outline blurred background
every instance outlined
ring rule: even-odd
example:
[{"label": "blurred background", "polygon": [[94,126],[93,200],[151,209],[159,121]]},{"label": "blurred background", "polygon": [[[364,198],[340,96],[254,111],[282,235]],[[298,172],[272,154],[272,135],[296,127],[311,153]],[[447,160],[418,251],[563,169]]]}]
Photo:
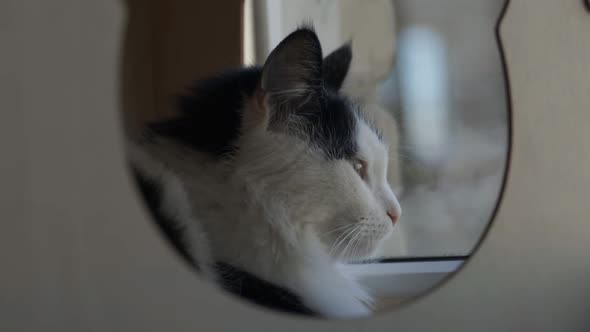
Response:
[{"label": "blurred background", "polygon": [[352,39],[353,63],[344,90],[367,106],[367,110],[381,125],[386,137],[391,143],[390,182],[402,205],[403,215],[394,234],[383,247],[379,256],[385,260],[415,258],[465,257],[470,255],[483,234],[490,221],[500,193],[505,168],[508,145],[508,115],[506,89],[499,47],[495,35],[495,26],[504,4],[503,0],[285,0],[246,0],[244,5],[243,60],[244,64],[260,64],[281,39],[303,22],[313,22],[326,54]]}]

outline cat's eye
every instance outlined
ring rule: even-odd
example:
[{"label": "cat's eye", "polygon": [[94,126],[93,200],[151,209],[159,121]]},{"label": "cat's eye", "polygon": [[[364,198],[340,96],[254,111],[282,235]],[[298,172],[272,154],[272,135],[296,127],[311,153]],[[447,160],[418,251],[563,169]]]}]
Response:
[{"label": "cat's eye", "polygon": [[354,169],[359,175],[362,179],[367,179],[367,162],[361,159],[353,159],[352,161],[352,165]]}]

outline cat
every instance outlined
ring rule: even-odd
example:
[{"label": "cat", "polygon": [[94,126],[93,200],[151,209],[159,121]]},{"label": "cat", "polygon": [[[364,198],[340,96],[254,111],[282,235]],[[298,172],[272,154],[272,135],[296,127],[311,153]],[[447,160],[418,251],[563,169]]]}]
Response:
[{"label": "cat", "polygon": [[211,78],[199,81],[179,97],[179,114],[172,118],[148,124],[142,137],[129,142],[128,149],[132,169],[157,222],[183,256],[208,279],[238,295],[262,305],[285,311],[323,317],[350,318],[366,316],[373,312],[374,298],[360,283],[338,268],[342,263],[370,257],[390,234],[401,215],[400,205],[387,180],[389,147],[362,108],[340,92],[353,56],[350,44],[345,44],[324,58],[319,40],[312,26],[302,26],[283,39],[261,66],[230,70]]}]

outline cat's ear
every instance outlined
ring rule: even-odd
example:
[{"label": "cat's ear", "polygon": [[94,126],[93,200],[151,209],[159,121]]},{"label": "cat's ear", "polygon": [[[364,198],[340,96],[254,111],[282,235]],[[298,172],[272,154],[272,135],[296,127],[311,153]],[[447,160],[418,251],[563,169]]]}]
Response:
[{"label": "cat's ear", "polygon": [[263,67],[260,87],[263,93],[268,96],[270,101],[282,104],[294,102],[308,101],[315,96],[321,91],[322,81],[322,52],[320,43],[316,34],[311,28],[300,28],[285,38],[269,55]]},{"label": "cat's ear", "polygon": [[352,59],[352,53],[351,42],[348,42],[325,57],[323,64],[323,79],[325,87],[338,91],[341,87],[348,73]]}]

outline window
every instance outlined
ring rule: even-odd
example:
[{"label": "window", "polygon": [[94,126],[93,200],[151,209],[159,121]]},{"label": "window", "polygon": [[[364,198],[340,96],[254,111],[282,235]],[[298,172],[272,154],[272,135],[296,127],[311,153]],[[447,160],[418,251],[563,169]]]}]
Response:
[{"label": "window", "polygon": [[[430,287],[457,269],[474,250],[490,221],[501,192],[508,149],[508,113],[505,80],[499,45],[496,40],[495,29],[504,1],[500,0],[392,0],[377,0],[367,1],[343,0],[257,1],[247,0],[246,6],[245,34],[247,63],[261,63],[283,37],[303,22],[313,22],[326,54],[348,40],[352,39],[354,61],[345,86],[346,92],[388,115],[391,125],[387,133],[395,148],[391,152],[390,183],[395,190],[403,210],[403,215],[393,235],[382,248],[378,262],[398,264],[357,268],[359,276],[373,280],[372,285],[377,288],[389,285],[386,292],[395,297],[418,293]],[[392,284],[407,286],[394,290]]]}]

